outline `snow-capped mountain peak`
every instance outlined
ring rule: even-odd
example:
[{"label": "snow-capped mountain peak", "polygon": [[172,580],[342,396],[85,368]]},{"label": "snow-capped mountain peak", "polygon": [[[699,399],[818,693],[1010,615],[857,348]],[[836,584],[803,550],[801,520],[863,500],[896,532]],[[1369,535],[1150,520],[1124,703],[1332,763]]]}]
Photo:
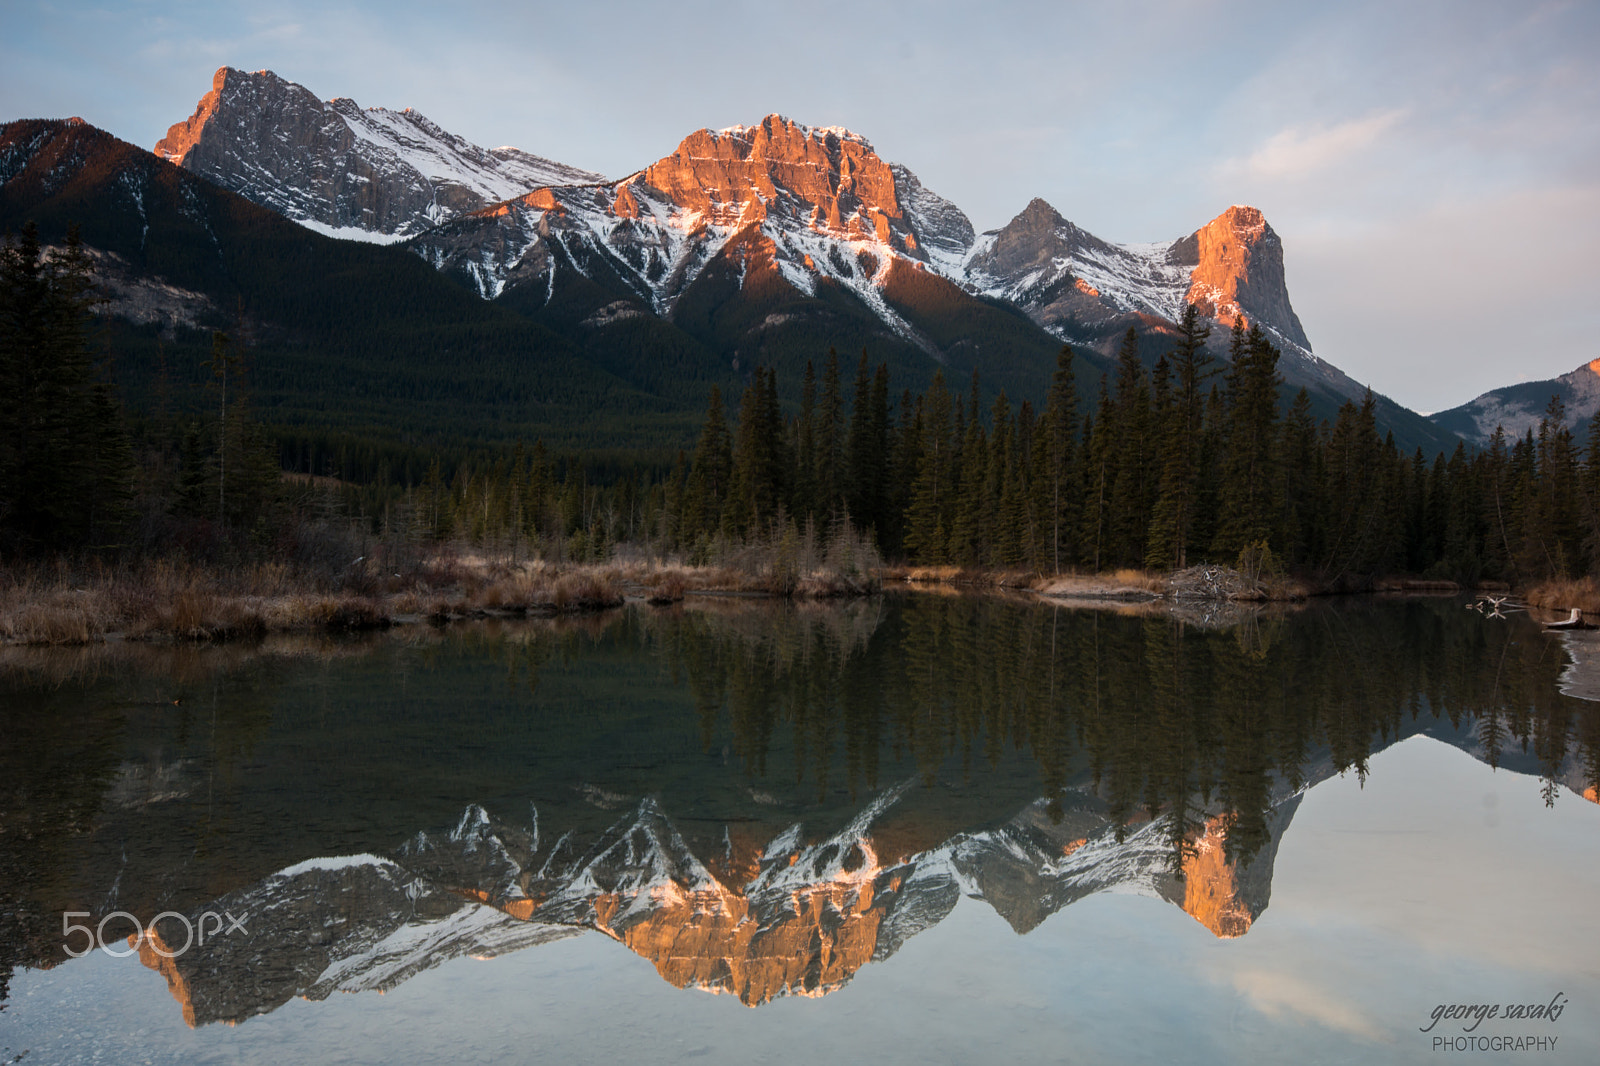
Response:
[{"label": "snow-capped mountain peak", "polygon": [[464,273],[487,299],[517,284],[538,280],[551,292],[562,269],[588,276],[597,269],[616,277],[658,314],[670,314],[679,295],[720,255],[737,265],[741,285],[752,272],[774,271],[795,288],[810,295],[823,277],[850,289],[902,336],[916,334],[885,301],[880,290],[895,259],[935,271],[955,265],[971,242],[972,227],[960,210],[921,185],[910,171],[884,162],[864,137],[839,127],[811,127],[774,113],[757,124],[691,132],[672,153],[615,184],[554,186],[539,189],[422,236],[412,246],[435,266]]},{"label": "snow-capped mountain peak", "polygon": [[399,240],[468,211],[516,196],[541,184],[602,181],[602,176],[512,148],[485,149],[445,130],[414,109],[364,108],[346,96],[323,102],[310,91],[267,70],[247,72],[223,66],[190,118],[174,125],[155,147],[156,154],[321,232],[364,239]]}]

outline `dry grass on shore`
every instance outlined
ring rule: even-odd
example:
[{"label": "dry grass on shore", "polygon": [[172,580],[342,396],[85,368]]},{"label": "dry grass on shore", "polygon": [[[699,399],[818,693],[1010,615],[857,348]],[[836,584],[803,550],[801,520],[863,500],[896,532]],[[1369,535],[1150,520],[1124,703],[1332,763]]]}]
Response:
[{"label": "dry grass on shore", "polygon": [[1164,595],[1169,591],[1168,575],[1142,570],[1125,568],[1110,572],[1097,574],[1065,573],[1042,578],[1035,586],[1036,590],[1045,595],[1056,597],[1087,598],[1131,598],[1146,599]]},{"label": "dry grass on shore", "polygon": [[378,560],[358,559],[332,588],[271,562],[219,569],[165,559],[121,567],[54,565],[0,570],[0,641],[28,644],[83,644],[106,639],[207,641],[264,636],[269,633],[313,629],[339,631],[371,629],[422,618],[441,620],[472,615],[582,611],[622,604],[624,576],[603,568],[545,569],[442,556],[396,571]]},{"label": "dry grass on shore", "polygon": [[917,586],[942,586],[979,588],[1032,589],[1040,578],[1035,571],[950,566],[904,566],[886,567],[879,571],[885,583],[902,583]]},{"label": "dry grass on shore", "polygon": [[112,566],[90,561],[75,565],[65,560],[0,568],[0,643],[78,646],[108,639],[216,641],[300,630],[351,631],[425,620],[440,623],[462,618],[568,614],[619,607],[631,596],[659,606],[676,603],[692,592],[818,598],[866,593],[878,587],[871,571],[756,548],[730,551],[714,566],[694,566],[644,555],[599,564],[551,563],[445,549],[426,555],[359,557],[330,576],[268,562],[221,567],[164,559]]},{"label": "dry grass on shore", "polygon": [[1600,585],[1594,577],[1586,577],[1576,579],[1554,579],[1543,582],[1525,591],[1521,596],[1522,601],[1532,607],[1564,612],[1577,608],[1588,614],[1600,614]]}]

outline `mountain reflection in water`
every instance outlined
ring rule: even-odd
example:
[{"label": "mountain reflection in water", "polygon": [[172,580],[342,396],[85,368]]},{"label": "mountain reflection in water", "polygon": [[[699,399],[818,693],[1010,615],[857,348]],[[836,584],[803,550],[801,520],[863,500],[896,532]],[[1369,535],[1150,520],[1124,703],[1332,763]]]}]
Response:
[{"label": "mountain reflection in water", "polygon": [[1490,763],[1541,775],[1547,804],[1565,787],[1593,800],[1600,775],[1600,707],[1560,693],[1563,648],[1525,621],[1490,622],[1446,600],[1326,605],[1213,630],[1168,620],[980,599],[917,596],[835,606],[713,603],[669,610],[638,608],[574,624],[485,625],[356,643],[290,641],[248,649],[111,648],[64,654],[8,649],[0,805],[0,972],[64,962],[60,913],[223,913],[247,916],[248,933],[215,937],[167,959],[186,932],[178,918],[163,919],[139,945],[141,960],[164,975],[190,1026],[247,1019],[298,997],[391,987],[452,957],[500,955],[595,928],[646,957],[673,986],[726,992],[753,1006],[783,995],[824,995],[948,915],[961,895],[983,900],[1021,934],[1085,895],[1114,889],[1176,903],[1220,938],[1244,935],[1269,902],[1274,855],[1304,790],[1406,737],[1425,732]]}]

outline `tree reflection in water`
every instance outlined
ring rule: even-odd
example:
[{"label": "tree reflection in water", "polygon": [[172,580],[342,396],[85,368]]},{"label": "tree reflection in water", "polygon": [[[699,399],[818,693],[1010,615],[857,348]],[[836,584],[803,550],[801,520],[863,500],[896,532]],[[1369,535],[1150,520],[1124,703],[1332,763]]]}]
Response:
[{"label": "tree reflection in water", "polygon": [[[111,648],[79,653],[8,651],[0,728],[0,971],[62,962],[61,912],[197,912],[221,904],[277,915],[258,934],[301,945],[260,966],[261,944],[225,943],[161,967],[192,1024],[259,1014],[292,996],[389,986],[459,953],[493,954],[595,927],[647,956],[673,984],[726,990],[753,1004],[784,994],[826,992],[947,913],[962,892],[986,900],[1020,933],[1092,891],[1130,885],[1178,904],[1220,936],[1241,935],[1268,902],[1273,854],[1304,787],[1348,770],[1365,779],[1370,754],[1415,733],[1433,734],[1487,762],[1541,775],[1548,804],[1562,785],[1594,798],[1600,775],[1600,706],[1560,694],[1562,646],[1524,621],[1489,621],[1446,600],[1317,604],[1292,614],[1233,612],[1227,626],[1129,610],[1079,611],[988,597],[911,595],[832,605],[701,601],[663,611],[641,607],[573,622],[475,625],[361,642],[293,641],[214,649]],[[373,861],[325,869],[302,859],[374,851]],[[308,944],[301,928],[333,930]]]}]

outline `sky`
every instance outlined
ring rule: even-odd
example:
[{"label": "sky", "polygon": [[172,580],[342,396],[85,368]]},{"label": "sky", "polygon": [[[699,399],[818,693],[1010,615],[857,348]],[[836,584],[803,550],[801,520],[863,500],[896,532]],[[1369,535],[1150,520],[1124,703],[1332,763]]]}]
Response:
[{"label": "sky", "polygon": [[847,125],[965,211],[979,230],[1000,227],[1037,196],[1092,233],[1117,243],[1171,239],[1190,233],[1235,202],[1257,205],[1283,239],[1289,293],[1316,353],[1377,390],[1423,412],[1450,408],[1494,387],[1560,375],[1600,355],[1600,3],[1373,2],[1369,3],[1206,2],[896,3],[818,0],[802,5],[710,0],[657,3],[434,2],[85,3],[0,0],[0,118],[79,116],[145,148],[192,111],[218,66],[273,70],[324,97],[349,96],[365,106],[411,107],[482,146],[510,145],[619,178],[667,154],[693,129],[753,123],[773,111],[812,125]]}]

